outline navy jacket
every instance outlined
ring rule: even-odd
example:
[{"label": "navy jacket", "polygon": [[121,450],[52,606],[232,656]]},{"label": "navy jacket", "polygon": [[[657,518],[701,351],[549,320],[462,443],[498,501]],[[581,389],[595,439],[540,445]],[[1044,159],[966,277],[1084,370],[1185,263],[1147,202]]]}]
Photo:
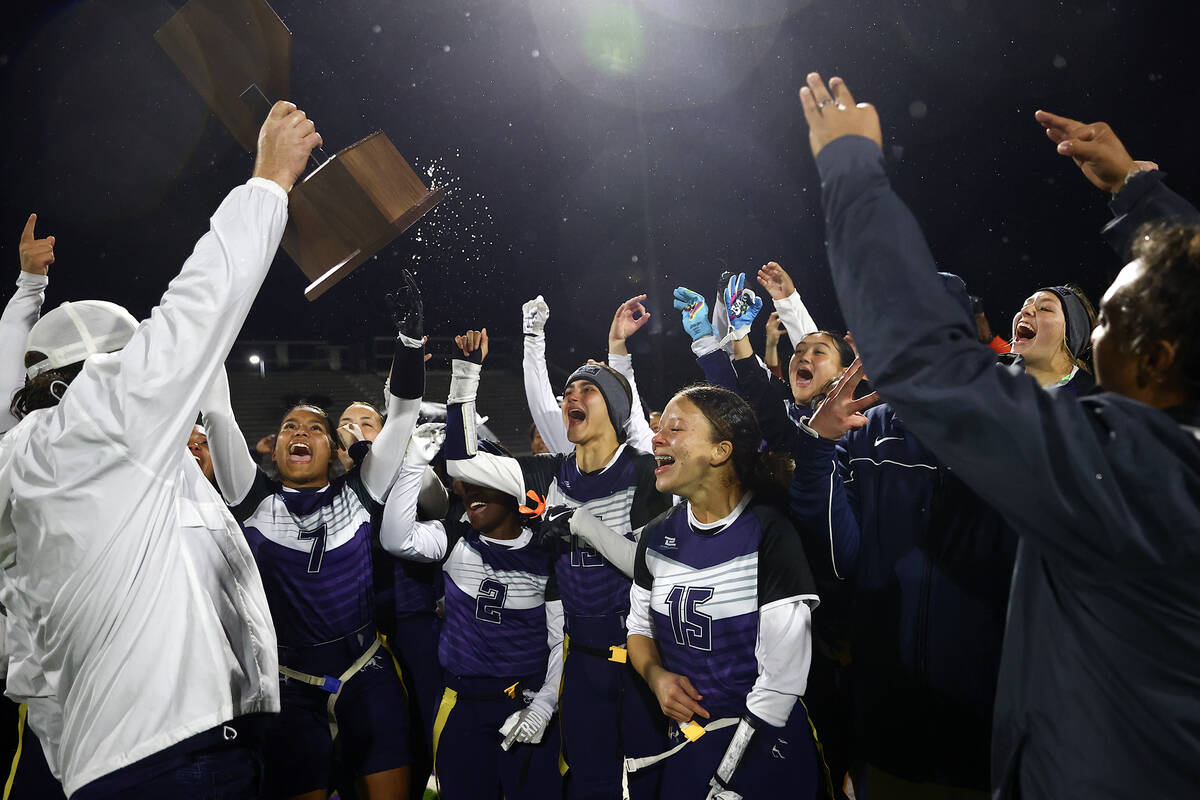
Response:
[{"label": "navy jacket", "polygon": [[855,732],[860,755],[875,766],[908,780],[986,789],[991,721],[1016,538],[998,514],[935,458],[886,404],[866,411],[869,423],[836,443],[799,433],[791,450],[796,467],[790,490],[792,512],[820,585],[832,579],[852,586],[851,641]]},{"label": "navy jacket", "polygon": [[866,371],[915,434],[974,491],[1000,508],[1022,538],[1017,557],[994,716],[992,779],[997,796],[1031,798],[1090,797],[1193,796],[1200,781],[1200,472],[1200,413],[1155,409],[1119,395],[1043,391],[1031,377],[995,367],[994,354],[977,341],[935,273],[934,262],[915,219],[888,184],[879,147],[864,137],[844,137],[828,145],[819,155],[831,266],[839,301],[862,352]]}]

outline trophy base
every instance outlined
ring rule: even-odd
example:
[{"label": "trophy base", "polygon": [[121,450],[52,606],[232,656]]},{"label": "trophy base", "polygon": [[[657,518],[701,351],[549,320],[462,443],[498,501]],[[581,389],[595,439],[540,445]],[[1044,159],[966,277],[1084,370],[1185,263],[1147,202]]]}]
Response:
[{"label": "trophy base", "polygon": [[281,244],[310,281],[304,296],[311,301],[317,298],[415,223],[445,197],[444,188],[428,189],[384,134],[376,132],[336,154],[294,187],[289,197],[289,221]]}]

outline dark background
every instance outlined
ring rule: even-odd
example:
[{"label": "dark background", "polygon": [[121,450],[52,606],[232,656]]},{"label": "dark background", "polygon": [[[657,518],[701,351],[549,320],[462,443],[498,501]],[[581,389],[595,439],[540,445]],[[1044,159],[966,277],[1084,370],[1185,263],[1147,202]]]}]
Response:
[{"label": "dark background", "polygon": [[[1097,298],[1121,264],[1096,235],[1108,215],[1105,200],[1047,140],[1032,116],[1037,108],[1111,123],[1136,158],[1158,161],[1178,191],[1197,196],[1194,2],[1048,2],[773,0],[338,0],[275,0],[274,7],[293,33],[292,98],[316,121],[330,154],[381,128],[414,166],[451,190],[447,200],[416,227],[315,304],[302,300],[303,275],[281,252],[243,331],[243,338],[358,340],[390,332],[378,298],[395,285],[399,265],[413,266],[425,295],[429,332],[442,335],[482,325],[518,346],[520,302],[542,292],[551,306],[550,356],[563,369],[604,352],[607,324],[618,302],[644,291],[655,319],[630,342],[647,404],[659,407],[673,388],[697,376],[669,296],[676,284],[711,294],[721,269],[752,271],[771,258],[788,268],[819,324],[841,327],[824,258],[819,188],[796,93],[808,69],[844,76],[858,98],[879,107],[893,183],[920,219],[942,268],[960,273],[985,300],[994,328],[1004,336],[1018,303],[1038,286],[1076,280]],[[47,306],[83,297],[111,298],[144,317],[165,289],[225,192],[248,176],[253,164],[151,38],[179,4],[143,1],[6,5],[0,37],[0,263],[17,272],[17,241],[27,213],[39,212],[38,234],[58,236]]]}]

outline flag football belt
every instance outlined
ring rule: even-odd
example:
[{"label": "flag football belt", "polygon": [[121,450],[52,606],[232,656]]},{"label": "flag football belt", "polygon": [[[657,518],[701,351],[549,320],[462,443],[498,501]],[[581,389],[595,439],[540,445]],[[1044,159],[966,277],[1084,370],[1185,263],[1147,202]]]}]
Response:
[{"label": "flag football belt", "polygon": [[335,712],[335,705],[346,682],[373,658],[383,643],[377,633],[373,643],[337,678],[328,675],[319,677],[294,670],[283,665],[279,665],[279,672],[287,678],[320,688],[330,693],[327,704],[331,738],[337,739],[338,725]]},{"label": "flag football belt", "polygon": [[626,773],[633,773],[654,765],[674,755],[690,743],[697,740],[706,733],[737,725],[741,719],[737,717],[727,717],[711,721],[704,726],[694,721],[679,727],[685,739],[677,745],[664,752],[651,756],[624,759],[624,769]]},{"label": "flag football belt", "polygon": [[607,660],[618,663],[626,663],[628,659],[627,653],[627,649],[618,645],[612,645],[606,648],[600,648],[590,647],[586,645],[578,644],[572,641],[568,645],[568,652],[579,652],[604,658]]}]

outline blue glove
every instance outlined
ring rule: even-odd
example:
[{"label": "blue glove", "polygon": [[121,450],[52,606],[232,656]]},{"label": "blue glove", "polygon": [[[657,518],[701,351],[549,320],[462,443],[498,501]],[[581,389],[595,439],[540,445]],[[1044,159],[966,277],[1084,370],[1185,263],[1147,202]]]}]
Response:
[{"label": "blue glove", "polygon": [[724,292],[723,298],[726,306],[730,325],[730,331],[729,338],[740,339],[747,335],[754,320],[762,308],[763,304],[761,299],[757,297],[753,291],[744,288],[745,280],[744,272],[731,277]]},{"label": "blue glove", "polygon": [[691,337],[694,341],[704,336],[713,334],[713,329],[710,321],[707,303],[701,295],[684,287],[677,287],[674,291],[673,307],[681,311],[683,328]]}]

